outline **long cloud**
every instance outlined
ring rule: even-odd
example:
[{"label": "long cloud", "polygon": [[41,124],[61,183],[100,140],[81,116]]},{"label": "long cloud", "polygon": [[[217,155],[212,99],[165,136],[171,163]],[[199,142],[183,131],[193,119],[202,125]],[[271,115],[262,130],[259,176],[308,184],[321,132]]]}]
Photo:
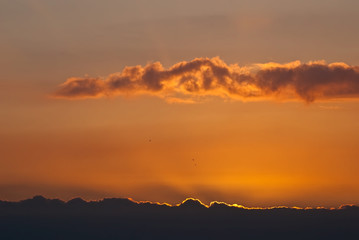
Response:
[{"label": "long cloud", "polygon": [[212,59],[206,58],[197,58],[188,62],[180,62],[165,70],[160,62],[150,63],[144,67],[138,66],[125,67],[121,72],[111,74],[105,78],[73,77],[64,82],[53,95],[54,97],[70,99],[97,98],[120,95],[128,96],[137,95],[153,95],[164,99],[168,102],[191,103],[209,96],[217,96],[228,99],[251,100],[275,99],[280,100],[302,100],[306,102],[312,102],[318,99],[325,100],[341,98],[359,98],[359,66],[351,66],[344,63],[337,63],[327,64],[321,61],[317,62],[301,63],[297,61],[285,64],[274,63],[256,64],[242,67],[236,64],[229,65],[217,57]]}]

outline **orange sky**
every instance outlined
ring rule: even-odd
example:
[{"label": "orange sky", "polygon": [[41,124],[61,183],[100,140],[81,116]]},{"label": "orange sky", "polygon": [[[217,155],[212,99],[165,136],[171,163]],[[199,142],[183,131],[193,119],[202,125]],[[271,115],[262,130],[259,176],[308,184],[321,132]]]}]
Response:
[{"label": "orange sky", "polygon": [[[0,30],[5,33],[0,40],[0,62],[3,67],[0,76],[0,199],[17,200],[39,194],[66,199],[79,196],[88,199],[99,199],[105,197],[130,197],[134,199],[177,203],[188,197],[200,198],[205,204],[215,200],[250,206],[337,206],[348,203],[358,204],[359,111],[356,74],[336,77],[312,102],[293,91],[289,101],[272,91],[267,98],[249,99],[210,94],[180,96],[171,94],[166,96],[148,91],[143,94],[112,94],[108,97],[71,100],[51,97],[68,78],[105,78],[111,74],[123,71],[124,67],[149,64],[158,61],[167,69],[182,61],[190,62],[195,58],[219,56],[227,65],[252,66],[259,63],[276,62],[282,64],[299,60],[303,63],[324,59],[327,63],[344,62],[354,71],[358,71],[359,59],[357,44],[359,37],[355,24],[359,18],[354,10],[359,8],[357,1],[319,1],[322,5],[308,1],[294,1],[293,6],[285,1],[273,1],[270,9],[264,1],[256,0],[256,4],[244,1],[205,2],[199,0],[189,9],[185,7],[187,2],[158,0],[151,7],[142,1],[107,1],[103,2],[78,0],[71,2],[35,0],[24,3],[13,1],[0,4]],[[196,100],[194,104],[170,102],[174,99]],[[292,78],[301,82],[309,80],[306,74],[304,78]],[[265,85],[264,92],[274,86]],[[342,87],[340,91],[335,91],[338,84]]]}]

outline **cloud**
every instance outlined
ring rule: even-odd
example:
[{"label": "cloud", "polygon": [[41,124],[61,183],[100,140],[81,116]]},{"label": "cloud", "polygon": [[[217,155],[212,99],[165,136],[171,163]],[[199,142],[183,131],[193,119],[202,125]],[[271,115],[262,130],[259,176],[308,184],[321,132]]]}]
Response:
[{"label": "cloud", "polygon": [[194,103],[206,97],[216,96],[222,98],[246,101],[257,100],[301,100],[307,102],[312,102],[316,100],[327,100],[341,98],[359,98],[359,66],[351,66],[344,63],[336,63],[328,64],[322,61],[303,63],[296,61],[285,64],[274,63],[254,64],[247,66],[240,66],[236,64],[229,65],[217,57],[214,58],[197,58],[188,62],[180,62],[165,70],[160,62],[148,63],[145,67],[137,66],[125,67],[121,72],[110,74],[107,78],[74,77],[70,78],[60,86],[53,96],[59,98],[72,99],[97,98],[120,95],[124,96],[141,95],[150,95],[162,98],[169,103]]}]

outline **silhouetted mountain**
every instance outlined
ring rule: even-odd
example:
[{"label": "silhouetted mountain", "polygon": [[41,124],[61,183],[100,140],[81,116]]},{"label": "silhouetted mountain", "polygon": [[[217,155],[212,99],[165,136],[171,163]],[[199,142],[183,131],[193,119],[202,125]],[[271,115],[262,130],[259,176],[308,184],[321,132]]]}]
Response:
[{"label": "silhouetted mountain", "polygon": [[76,198],[69,200],[67,203],[67,205],[72,206],[77,206],[86,205],[87,203],[86,201],[81,198]]},{"label": "silhouetted mountain", "polygon": [[116,198],[107,198],[100,201],[86,201],[80,198],[76,198],[66,202],[56,199],[47,199],[41,196],[35,196],[34,198],[16,202],[0,201],[0,239],[117,239],[268,239],[359,239],[359,206],[345,205],[335,209],[302,209],[282,207],[263,209],[249,209],[218,202],[214,202],[208,207],[196,199],[187,199],[177,206],[147,202],[137,202],[130,199]]}]

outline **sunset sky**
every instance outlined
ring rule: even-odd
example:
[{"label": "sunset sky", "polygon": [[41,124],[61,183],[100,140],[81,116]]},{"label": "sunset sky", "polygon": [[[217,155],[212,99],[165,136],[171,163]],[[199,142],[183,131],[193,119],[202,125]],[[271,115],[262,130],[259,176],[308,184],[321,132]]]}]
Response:
[{"label": "sunset sky", "polygon": [[66,200],[76,197],[93,200],[109,197],[129,197],[138,200],[178,203],[188,197],[197,198],[206,203],[216,200],[248,206],[315,206],[336,207],[342,204],[359,204],[359,30],[358,0],[150,0],[8,0],[0,1],[0,200],[18,200],[38,195]]}]

